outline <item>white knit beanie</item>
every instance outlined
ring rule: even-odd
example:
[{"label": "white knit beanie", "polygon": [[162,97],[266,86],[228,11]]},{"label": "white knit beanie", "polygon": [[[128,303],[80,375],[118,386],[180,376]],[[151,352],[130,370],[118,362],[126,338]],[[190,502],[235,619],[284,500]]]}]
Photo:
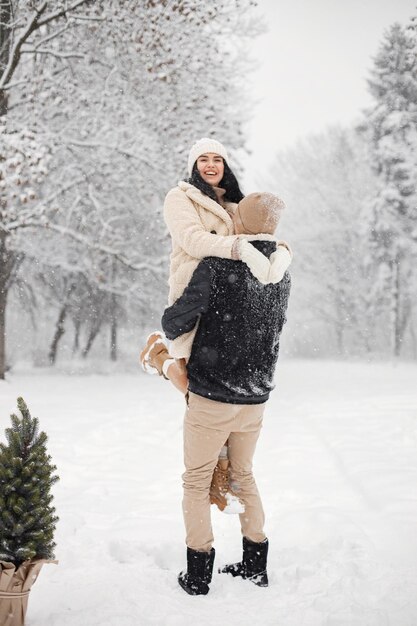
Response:
[{"label": "white knit beanie", "polygon": [[226,162],[228,159],[228,157],[226,149],[221,143],[214,139],[205,137],[199,140],[191,147],[188,159],[188,172],[191,177],[193,167],[196,161],[202,154],[209,153],[214,153],[220,155]]}]

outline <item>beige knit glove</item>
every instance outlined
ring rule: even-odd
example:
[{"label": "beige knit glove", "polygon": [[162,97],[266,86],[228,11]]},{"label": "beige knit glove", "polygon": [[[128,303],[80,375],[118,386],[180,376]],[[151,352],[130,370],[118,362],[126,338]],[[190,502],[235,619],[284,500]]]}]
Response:
[{"label": "beige knit glove", "polygon": [[270,268],[268,276],[268,283],[277,283],[281,281],[292,260],[292,254],[291,250],[287,244],[284,245],[280,244],[277,249],[270,257]]},{"label": "beige knit glove", "polygon": [[269,282],[268,278],[270,270],[270,261],[247,240],[243,239],[239,241],[239,255],[241,260],[246,263],[252,273],[261,283],[265,284]]}]

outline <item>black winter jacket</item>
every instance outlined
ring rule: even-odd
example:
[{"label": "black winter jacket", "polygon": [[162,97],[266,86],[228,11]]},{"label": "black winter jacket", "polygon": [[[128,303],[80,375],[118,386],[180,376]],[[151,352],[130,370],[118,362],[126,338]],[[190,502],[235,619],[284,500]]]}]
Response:
[{"label": "black winter jacket", "polygon": [[[273,377],[279,350],[279,338],[286,316],[290,287],[290,276],[287,271],[280,283],[264,285],[254,277],[245,263],[216,257],[207,257],[200,262],[182,296],[170,307],[166,309],[162,318],[162,327],[168,339],[172,340],[193,329],[197,321],[199,322],[187,368],[189,380],[189,391],[217,401],[236,404],[259,404],[265,402],[274,386]],[[255,247],[269,257],[276,248],[275,241],[252,241]]]}]

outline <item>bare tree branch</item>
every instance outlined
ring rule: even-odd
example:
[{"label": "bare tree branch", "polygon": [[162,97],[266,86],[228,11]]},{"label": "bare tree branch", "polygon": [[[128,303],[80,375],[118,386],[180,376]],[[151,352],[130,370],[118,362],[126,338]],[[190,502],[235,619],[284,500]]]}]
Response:
[{"label": "bare tree branch", "polygon": [[89,0],[78,0],[70,6],[66,8],[57,11],[47,16],[41,21],[39,21],[39,27],[49,23],[59,18],[60,17],[65,16],[70,12],[74,10],[87,3]]},{"label": "bare tree branch", "polygon": [[3,86],[9,82],[18,65],[21,54],[21,49],[23,45],[34,31],[39,27],[39,22],[40,18],[47,8],[47,1],[45,0],[27,25],[23,32],[14,44],[10,54],[8,63],[6,68],[0,79],[0,89],[3,89]]},{"label": "bare tree branch", "polygon": [[[68,7],[55,12],[41,19],[48,7],[48,0],[45,0],[38,9],[36,9],[34,15],[16,41],[12,48],[7,66],[0,79],[0,90],[4,89],[5,85],[9,83],[18,65],[23,52],[22,47],[27,41],[33,32],[34,32],[44,25],[52,22],[87,3],[88,0],[78,0]],[[38,50],[36,49],[37,52],[52,54],[61,58],[70,58],[63,53],[59,54],[55,52]],[[59,32],[58,30],[55,37]]]},{"label": "bare tree branch", "polygon": [[35,48],[35,49],[22,50],[20,54],[41,54],[50,55],[62,59],[77,58],[81,59],[85,57],[83,54],[64,52],[58,52],[50,49],[46,49]]},{"label": "bare tree branch", "polygon": [[146,163],[147,167],[154,170],[156,172],[160,173],[160,168],[156,166],[151,162],[140,155],[126,148],[121,147],[102,142],[86,142],[80,141],[73,139],[65,141],[65,145],[73,145],[78,147],[95,149],[99,148],[103,148],[114,151],[124,156],[126,156],[140,162]]},{"label": "bare tree branch", "polygon": [[126,268],[136,271],[149,271],[160,278],[165,272],[165,259],[160,259],[155,263],[151,264],[146,262],[136,263],[127,258],[119,251],[107,245],[93,241],[87,237],[67,227],[41,220],[27,220],[24,224],[20,224],[18,228],[40,228],[49,230],[70,238],[86,248],[104,253],[116,259]]},{"label": "bare tree branch", "polygon": [[52,40],[67,30],[69,26],[67,22],[63,27],[57,30],[45,37],[35,44],[35,49],[39,48],[39,46],[43,45],[47,42]]},{"label": "bare tree branch", "polygon": [[27,84],[27,81],[25,80],[20,80],[22,81],[17,81],[14,83],[10,83],[5,85],[3,88],[4,91],[15,88],[15,87]]}]

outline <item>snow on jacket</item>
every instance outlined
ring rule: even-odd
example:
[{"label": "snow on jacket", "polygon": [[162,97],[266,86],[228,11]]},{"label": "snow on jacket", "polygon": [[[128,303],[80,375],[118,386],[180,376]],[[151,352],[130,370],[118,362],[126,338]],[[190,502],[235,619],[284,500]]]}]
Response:
[{"label": "snow on jacket", "polygon": [[[187,366],[190,391],[213,400],[236,404],[257,404],[265,402],[274,386],[273,377],[279,350],[279,338],[286,316],[290,287],[290,277],[287,271],[280,282],[263,284],[253,276],[249,269],[243,262],[210,257],[200,262],[182,296],[170,307],[165,310],[162,320],[162,326],[168,338],[174,338],[186,333],[200,320]],[[276,243],[269,241],[253,241],[252,245],[262,252],[265,256],[270,257],[276,247]]]}]

